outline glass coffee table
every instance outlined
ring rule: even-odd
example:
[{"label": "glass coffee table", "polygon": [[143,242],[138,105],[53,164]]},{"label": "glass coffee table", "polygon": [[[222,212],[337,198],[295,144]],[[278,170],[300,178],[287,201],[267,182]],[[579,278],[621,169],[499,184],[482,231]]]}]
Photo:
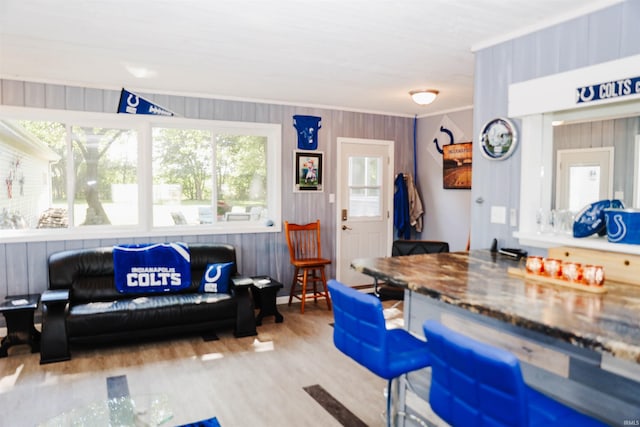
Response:
[{"label": "glass coffee table", "polygon": [[163,394],[147,394],[149,395],[128,396],[118,397],[101,401],[94,402],[82,407],[72,409],[40,424],[39,427],[62,427],[89,426],[93,427],[110,426],[159,426],[166,425],[173,417],[173,413],[170,408],[168,396]]}]

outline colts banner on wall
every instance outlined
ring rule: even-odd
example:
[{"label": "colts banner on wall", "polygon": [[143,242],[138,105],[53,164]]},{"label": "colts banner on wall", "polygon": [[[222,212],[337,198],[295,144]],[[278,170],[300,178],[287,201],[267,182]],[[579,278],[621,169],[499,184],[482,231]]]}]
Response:
[{"label": "colts banner on wall", "polygon": [[583,103],[607,99],[627,96],[640,94],[640,76],[637,76],[619,80],[600,83],[588,86],[580,87],[576,88],[576,103]]},{"label": "colts banner on wall", "polygon": [[174,116],[174,113],[159,106],[133,93],[128,91],[123,88],[121,92],[118,109],[117,113],[134,114],[146,114],[151,115]]},{"label": "colts banner on wall", "polygon": [[430,142],[427,146],[427,150],[434,159],[439,167],[442,167],[443,163],[443,149],[445,145],[455,144],[458,141],[463,140],[464,136],[464,132],[446,115],[441,120],[440,125],[434,134]]}]

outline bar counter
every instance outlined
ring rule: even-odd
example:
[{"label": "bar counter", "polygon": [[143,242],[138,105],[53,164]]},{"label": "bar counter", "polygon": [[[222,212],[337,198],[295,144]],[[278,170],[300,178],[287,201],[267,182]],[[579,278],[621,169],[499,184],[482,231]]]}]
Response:
[{"label": "bar counter", "polygon": [[[404,314],[405,328],[422,336],[421,324],[427,319],[439,320],[459,331],[511,350],[522,360],[525,380],[533,386],[613,425],[640,421],[640,286],[605,281],[606,293],[598,294],[542,282],[507,273],[510,267],[524,268],[524,262],[489,250],[476,250],[468,252],[460,252],[353,260],[351,266],[356,270],[384,282],[405,288]],[[428,400],[428,382],[421,387],[412,386],[422,400]]]},{"label": "bar counter", "polygon": [[353,260],[352,265],[357,271],[461,308],[551,336],[572,344],[635,362],[640,364],[640,286],[606,281],[606,294],[594,294],[539,282],[507,274],[508,267],[523,267],[524,260],[519,262],[505,255],[480,250],[478,251]]}]

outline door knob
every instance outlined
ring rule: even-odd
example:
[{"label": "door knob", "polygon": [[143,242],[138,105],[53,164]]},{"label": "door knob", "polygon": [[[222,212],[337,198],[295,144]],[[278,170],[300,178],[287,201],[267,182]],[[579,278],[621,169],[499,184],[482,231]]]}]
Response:
[{"label": "door knob", "polygon": [[342,228],[342,230],[352,230],[352,228],[346,225],[343,225]]}]

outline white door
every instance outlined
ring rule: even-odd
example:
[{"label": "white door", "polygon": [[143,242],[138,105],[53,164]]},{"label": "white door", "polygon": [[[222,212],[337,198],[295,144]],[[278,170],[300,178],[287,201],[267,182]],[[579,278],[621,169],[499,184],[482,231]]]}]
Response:
[{"label": "white door", "polygon": [[604,199],[611,199],[613,195],[613,165],[614,151],[613,147],[598,148],[558,150],[557,157],[556,209],[568,209],[576,213],[589,204]]},{"label": "white door", "polygon": [[393,177],[393,155],[394,141],[345,138],[338,138],[338,172],[337,195],[337,268],[336,272],[338,280],[350,286],[354,286],[372,283],[372,278],[357,272],[351,268],[351,260],[358,258],[381,257],[390,255],[393,233],[392,223]]}]

